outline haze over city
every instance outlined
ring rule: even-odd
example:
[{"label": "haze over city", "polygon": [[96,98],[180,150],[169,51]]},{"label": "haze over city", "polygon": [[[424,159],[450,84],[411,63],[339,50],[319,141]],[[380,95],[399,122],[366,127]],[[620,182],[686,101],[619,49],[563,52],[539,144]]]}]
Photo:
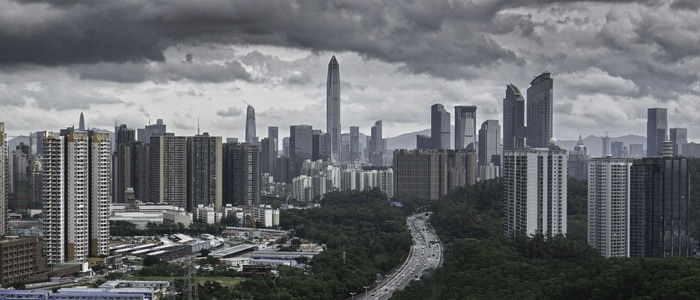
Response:
[{"label": "haze over city", "polygon": [[700,88],[698,76],[700,40],[695,32],[700,25],[697,1],[676,1],[537,1],[407,2],[306,1],[277,3],[254,1],[87,2],[1,1],[0,26],[0,120],[4,121],[8,135],[19,135],[38,130],[55,130],[77,124],[79,112],[84,112],[88,128],[112,129],[115,121],[136,129],[162,118],[170,131],[180,135],[195,135],[199,118],[200,129],[214,135],[243,138],[246,101],[255,107],[259,135],[263,136],[267,126],[280,126],[280,136],[287,136],[289,125],[306,124],[325,129],[326,71],[329,58],[335,54],[340,64],[342,132],[355,125],[366,135],[376,120],[383,120],[385,137],[429,128],[431,104],[441,103],[450,110],[456,105],[477,105],[479,122],[501,118],[501,107],[506,84],[512,83],[524,90],[535,76],[548,70],[554,79],[554,137],[569,140],[615,130],[613,135],[644,134],[648,107],[668,107],[669,127],[687,127],[690,141],[699,138],[700,127],[693,120],[700,108]]}]

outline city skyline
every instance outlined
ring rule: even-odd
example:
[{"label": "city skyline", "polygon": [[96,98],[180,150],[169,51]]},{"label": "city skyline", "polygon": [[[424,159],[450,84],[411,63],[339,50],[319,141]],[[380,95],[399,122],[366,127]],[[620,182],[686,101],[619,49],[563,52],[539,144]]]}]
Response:
[{"label": "city skyline", "polygon": [[[11,46],[0,50],[1,116],[9,136],[79,125],[77,116],[84,111],[86,128],[113,128],[115,121],[136,129],[162,118],[176,135],[195,135],[199,117],[201,129],[216,136],[244,138],[246,101],[256,108],[257,132],[262,133],[268,125],[281,128],[280,137],[288,136],[289,125],[309,124],[316,128],[325,128],[327,60],[334,55],[343,63],[341,106],[343,132],[356,125],[366,135],[376,120],[382,120],[385,137],[429,128],[430,119],[425,107],[441,102],[449,112],[456,105],[473,105],[479,108],[478,124],[488,119],[501,120],[503,86],[511,82],[524,90],[535,76],[548,70],[557,81],[554,94],[554,138],[574,140],[578,135],[601,135],[605,130],[644,135],[647,107],[667,107],[671,127],[688,128],[689,141],[700,139],[700,128],[692,122],[700,107],[700,82],[695,71],[700,65],[697,52],[698,40],[690,38],[698,24],[698,5],[684,0],[657,3],[541,2],[526,5],[504,1],[476,1],[471,3],[355,4],[342,7],[312,3],[262,3],[243,1],[248,9],[207,0],[196,5],[177,1],[167,4],[71,2],[67,4],[3,1],[4,11],[0,13],[0,40]],[[416,41],[415,47],[404,47]]]}]

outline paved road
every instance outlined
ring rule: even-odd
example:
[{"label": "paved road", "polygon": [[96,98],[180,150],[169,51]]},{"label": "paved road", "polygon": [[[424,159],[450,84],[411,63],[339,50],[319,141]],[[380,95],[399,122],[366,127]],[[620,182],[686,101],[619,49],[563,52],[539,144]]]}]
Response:
[{"label": "paved road", "polygon": [[368,290],[367,294],[361,294],[355,295],[354,299],[389,299],[394,291],[403,289],[413,280],[419,280],[423,273],[426,269],[439,267],[442,262],[442,253],[443,247],[434,231],[428,225],[427,221],[429,217],[423,213],[414,215],[407,217],[407,224],[413,237],[413,244],[410,250],[407,260],[393,273],[388,276],[376,286],[372,290]]}]

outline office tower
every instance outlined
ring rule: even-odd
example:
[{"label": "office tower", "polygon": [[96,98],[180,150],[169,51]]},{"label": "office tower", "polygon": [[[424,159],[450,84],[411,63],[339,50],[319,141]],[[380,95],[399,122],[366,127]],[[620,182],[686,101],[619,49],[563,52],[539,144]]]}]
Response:
[{"label": "office tower", "polygon": [[640,158],[644,157],[646,153],[644,151],[644,145],[642,144],[630,144],[629,147],[629,157],[634,158]]},{"label": "office tower", "polygon": [[544,148],[549,146],[549,141],[553,136],[553,80],[549,72],[544,72],[531,81],[530,86],[527,90],[527,145],[534,148]]},{"label": "office tower", "polygon": [[465,149],[471,151],[476,151],[476,144],[477,140],[476,133],[476,106],[455,106],[455,150]]},{"label": "office tower", "polygon": [[614,141],[610,142],[610,153],[612,157],[619,158],[625,158],[628,156],[627,152],[627,148],[625,147],[624,146],[622,141]]},{"label": "office tower", "polygon": [[61,131],[60,135],[49,133],[44,137],[43,178],[42,190],[44,221],[45,252],[50,265],[71,261],[86,262],[88,257],[95,257],[109,254],[109,227],[108,218],[111,199],[111,163],[110,134],[87,131],[81,131],[70,128]]},{"label": "office tower", "polygon": [[222,137],[211,136],[206,132],[202,134],[187,138],[187,187],[187,211],[194,211],[200,204],[206,207],[213,205],[216,211],[220,211],[222,206],[222,168],[223,164],[222,149]]},{"label": "office tower", "polygon": [[673,155],[678,157],[681,146],[681,145],[686,144],[688,143],[687,136],[687,128],[671,128],[670,130],[670,134],[669,139],[673,142],[674,150]]},{"label": "office tower", "polygon": [[115,127],[115,143],[116,149],[113,160],[114,183],[113,190],[113,201],[116,203],[124,203],[125,199],[125,193],[126,189],[133,186],[133,174],[135,166],[133,165],[132,152],[132,143],[135,142],[136,136],[134,129],[130,129],[124,124]]},{"label": "office tower", "polygon": [[588,244],[597,249],[605,257],[624,257],[629,256],[629,247],[630,221],[629,217],[630,197],[630,167],[633,161],[623,158],[601,157],[588,160],[588,211],[587,238]]},{"label": "office tower", "polygon": [[85,130],[85,125],[84,116],[82,112],[80,113],[79,122],[79,126],[78,130],[82,130],[81,131]]},{"label": "office tower", "polygon": [[320,132],[314,132],[312,138],[312,160],[329,160],[331,157],[331,148],[330,150],[331,135],[327,133],[323,133],[319,131]]},{"label": "office tower", "polygon": [[435,104],[431,106],[431,129],[432,149],[450,149],[450,113],[446,110],[442,104]]},{"label": "office tower", "polygon": [[245,142],[248,143],[252,144],[253,143],[257,143],[256,128],[255,116],[255,112],[254,108],[250,105],[248,105],[247,108],[246,118],[245,137]]},{"label": "office tower", "polygon": [[359,127],[357,126],[351,126],[350,129],[350,161],[360,161],[361,157],[360,136]]},{"label": "office tower", "polygon": [[369,163],[375,166],[382,166],[383,164],[384,144],[382,136],[382,120],[378,120],[371,128],[371,137],[368,144],[368,153]]},{"label": "office tower", "polygon": [[282,139],[283,149],[282,156],[288,158],[289,156],[290,150],[289,152],[290,139],[289,137],[285,137]]},{"label": "office tower", "polygon": [[132,174],[134,176],[133,181],[134,197],[142,202],[151,202],[150,198],[150,143],[140,142],[134,142],[132,145],[132,165],[136,167],[133,169]]},{"label": "office tower", "polygon": [[150,143],[150,153],[149,160],[150,164],[149,177],[149,201],[157,203],[166,203],[186,209],[187,197],[187,137],[168,134],[160,136],[151,136]]},{"label": "office tower", "polygon": [[566,234],[567,230],[567,152],[554,146],[549,149],[539,148],[527,148],[504,151],[503,175],[505,199],[504,212],[504,228],[506,236],[511,237],[521,234],[529,236],[542,233],[545,237],[560,234]]},{"label": "office tower", "polygon": [[433,140],[432,140],[431,136],[421,134],[417,134],[419,135],[416,135],[416,149],[425,150],[432,149]]},{"label": "office tower", "polygon": [[647,157],[661,156],[662,143],[667,137],[668,124],[667,121],[667,108],[648,108],[647,133]]},{"label": "office tower", "polygon": [[[274,138],[268,138],[262,138],[260,145],[261,149],[261,173],[266,173],[271,175],[274,177],[276,170],[275,166],[277,161],[276,151],[274,149],[276,142]],[[277,181],[279,178],[273,178]]]},{"label": "office tower", "polygon": [[330,136],[330,145],[331,159],[334,161],[339,161],[340,157],[341,128],[340,97],[339,65],[334,55],[328,65],[327,90],[327,127],[326,131]]},{"label": "office tower", "polygon": [[274,139],[274,146],[273,148],[274,152],[274,156],[277,157],[278,156],[279,148],[279,130],[277,126],[269,126],[268,129],[268,138],[273,139]]},{"label": "office tower", "polygon": [[260,145],[244,143],[227,143],[223,145],[224,166],[223,170],[224,194],[224,204],[228,204],[251,207],[260,205],[261,177],[260,167],[261,163],[260,150]]},{"label": "office tower", "polygon": [[32,199],[30,175],[31,171],[29,157],[30,159],[29,146],[21,142],[11,153],[10,152],[8,169],[10,177],[9,184],[9,195],[10,195],[8,203],[9,209],[14,211],[21,210],[25,210],[31,208],[41,208],[39,207],[32,206]]},{"label": "office tower", "polygon": [[312,158],[312,147],[313,140],[312,127],[309,125],[290,125],[289,152],[290,163],[288,181],[299,175],[301,167],[304,161]]},{"label": "office tower", "polygon": [[654,257],[693,256],[690,234],[690,203],[691,199],[688,160],[684,158],[674,157],[668,155],[664,157],[652,157],[634,161],[631,170],[630,233],[630,256],[637,257]]},{"label": "office tower", "polygon": [[7,197],[8,193],[7,189],[8,185],[8,164],[7,145],[6,136],[4,128],[4,122],[0,122],[0,178],[2,178],[2,184],[0,184],[0,237],[5,235],[8,229],[7,226],[7,219],[8,201]]},{"label": "office tower", "polygon": [[602,152],[601,157],[606,157],[611,156],[610,145],[610,138],[609,138],[606,133],[606,136],[602,137]]},{"label": "office tower", "polygon": [[[498,120],[488,120],[483,122],[479,131],[478,156],[478,162],[480,173],[480,177],[482,180],[487,179],[493,179],[495,176],[486,176],[487,173],[491,174],[495,173],[496,177],[500,172],[502,158],[501,139],[501,129]],[[488,169],[493,169],[493,172],[487,172]]]},{"label": "office tower", "polygon": [[166,125],[164,124],[162,119],[157,119],[156,124],[152,124],[146,125],[144,129],[137,129],[137,135],[138,141],[149,143],[152,136],[161,136],[166,134]]},{"label": "office tower", "polygon": [[505,98],[503,98],[503,150],[510,150],[522,148],[525,146],[526,129],[525,124],[525,101],[521,93],[517,87],[511,83],[506,86]]},{"label": "office tower", "polygon": [[476,180],[476,155],[473,151],[441,149],[413,150],[400,149],[393,152],[394,194],[399,195],[415,196],[431,200],[437,200],[458,186],[473,185]]},{"label": "office tower", "polygon": [[574,148],[573,151],[569,152],[567,168],[568,176],[580,180],[587,180],[588,172],[587,162],[588,160],[587,150],[581,135],[580,134],[577,144]]}]

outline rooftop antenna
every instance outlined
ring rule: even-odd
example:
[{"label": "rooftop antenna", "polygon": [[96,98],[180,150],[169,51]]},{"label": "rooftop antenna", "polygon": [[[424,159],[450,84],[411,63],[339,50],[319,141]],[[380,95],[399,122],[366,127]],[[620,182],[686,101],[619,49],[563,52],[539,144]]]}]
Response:
[{"label": "rooftop antenna", "polygon": [[246,105],[251,106],[251,105],[244,100],[242,98],[242,100]]},{"label": "rooftop antenna", "polygon": [[200,119],[198,116],[197,123],[197,135],[200,135]]}]

